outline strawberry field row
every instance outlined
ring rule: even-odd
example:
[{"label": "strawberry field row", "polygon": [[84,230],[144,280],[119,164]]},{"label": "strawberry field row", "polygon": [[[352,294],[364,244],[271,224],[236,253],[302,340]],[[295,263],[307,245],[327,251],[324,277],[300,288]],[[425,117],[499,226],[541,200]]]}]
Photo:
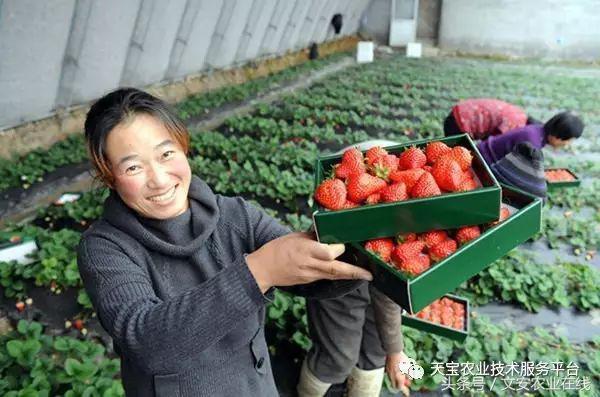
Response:
[{"label": "strawberry field row", "polygon": [[92,340],[80,340],[71,336],[56,336],[46,333],[40,323],[21,320],[15,329],[0,335],[0,395],[7,397],[39,397],[62,396],[66,397],[87,396],[120,397],[124,396],[124,391],[120,380],[118,379],[120,363],[118,359],[107,357],[105,346]]},{"label": "strawberry field row", "polygon": [[300,75],[312,70],[322,68],[348,55],[347,53],[339,53],[321,59],[311,60],[276,73],[263,77],[251,80],[241,84],[229,86],[216,90],[191,96],[181,103],[177,105],[178,114],[184,120],[207,113],[211,110],[226,104],[231,105],[242,102],[265,91],[276,88],[282,84],[296,79]]}]

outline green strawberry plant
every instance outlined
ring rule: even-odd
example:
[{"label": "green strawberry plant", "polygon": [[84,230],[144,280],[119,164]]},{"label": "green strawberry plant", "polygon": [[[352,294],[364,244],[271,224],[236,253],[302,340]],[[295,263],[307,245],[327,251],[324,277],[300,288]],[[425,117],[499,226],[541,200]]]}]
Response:
[{"label": "green strawberry plant", "polygon": [[87,396],[119,397],[124,395],[124,391],[119,378],[118,380],[120,360],[106,356],[106,349],[99,343],[92,341],[84,341],[65,336],[54,336],[44,333],[41,323],[20,320],[16,329],[0,336],[0,395],[8,397],[31,396],[62,396],[66,397]]}]

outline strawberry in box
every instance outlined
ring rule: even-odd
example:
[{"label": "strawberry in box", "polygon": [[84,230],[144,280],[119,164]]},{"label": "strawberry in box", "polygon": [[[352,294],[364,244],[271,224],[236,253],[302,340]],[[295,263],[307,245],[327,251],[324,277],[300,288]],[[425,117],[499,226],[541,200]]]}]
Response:
[{"label": "strawberry in box", "polygon": [[352,262],[366,267],[373,275],[373,284],[381,291],[411,314],[418,312],[487,267],[491,263],[540,231],[541,225],[541,200],[515,188],[502,186],[502,206],[498,218],[490,222],[444,229],[435,229],[423,232],[401,232],[385,238],[369,239],[361,243],[353,242],[347,245],[348,253],[352,257]]},{"label": "strawberry in box", "polygon": [[444,296],[443,298],[436,300],[431,304],[423,309],[415,315],[418,318],[427,321],[454,328],[458,330],[465,330],[465,305],[457,301],[454,301]]},{"label": "strawberry in box", "polygon": [[470,313],[468,300],[457,296],[449,295],[444,296],[435,300],[417,313],[412,315],[405,312],[402,315],[402,324],[425,332],[431,333],[458,341],[464,341],[468,335],[470,327],[469,318]]},{"label": "strawberry in box", "polygon": [[568,170],[562,169],[557,169],[553,170],[546,170],[545,173],[546,180],[550,182],[556,182],[573,181],[576,179]]},{"label": "strawberry in box", "polygon": [[373,239],[364,243],[364,248],[376,255],[383,261],[412,277],[417,276],[427,270],[433,265],[442,261],[456,252],[459,247],[479,237],[483,229],[494,226],[508,218],[510,214],[507,206],[503,204],[500,219],[487,225],[479,225],[467,226],[452,230],[433,230],[418,234],[412,233],[398,235],[395,240],[388,238]]},{"label": "strawberry in box", "polygon": [[[427,140],[385,147],[375,146],[363,151],[355,147],[348,148],[340,154],[322,157],[317,160],[313,209],[314,228],[319,241],[325,243],[342,243],[363,241],[393,235],[399,232],[423,232],[428,230],[454,228],[462,225],[488,222],[498,219],[498,209],[500,205],[500,187],[467,134],[434,140]],[[413,268],[418,269],[427,266],[427,259],[422,256],[413,263]]]},{"label": "strawberry in box", "polygon": [[556,168],[552,169],[545,169],[545,177],[547,184],[548,190],[553,190],[559,188],[566,188],[575,187],[579,186],[581,182],[577,176],[574,173],[567,169],[561,168]]},{"label": "strawberry in box", "polygon": [[[476,189],[478,186],[471,168],[473,156],[469,150],[461,146],[451,148],[441,141],[428,143],[424,151],[412,145],[398,156],[388,153],[384,148],[377,146],[368,150],[365,156],[356,148],[347,149],[343,154],[341,162],[334,165],[332,178],[324,180],[315,190],[315,198],[319,204],[330,210],[353,208],[362,205],[402,201],[412,198],[422,198],[440,195],[444,192],[449,193]],[[346,187],[344,199],[340,183],[343,181]]]}]

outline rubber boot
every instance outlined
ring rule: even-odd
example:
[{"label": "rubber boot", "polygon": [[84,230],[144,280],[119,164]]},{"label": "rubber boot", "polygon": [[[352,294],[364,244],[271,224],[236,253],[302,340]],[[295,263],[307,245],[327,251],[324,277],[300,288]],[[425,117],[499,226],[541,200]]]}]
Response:
[{"label": "rubber boot", "polygon": [[354,367],[347,380],[347,397],[379,397],[383,383],[385,368],[379,368],[371,370],[364,370]]},{"label": "rubber boot", "polygon": [[299,381],[297,387],[297,392],[299,397],[323,397],[327,392],[329,388],[332,384],[323,382],[316,377],[310,370],[308,367],[306,360],[304,360],[302,366]]}]

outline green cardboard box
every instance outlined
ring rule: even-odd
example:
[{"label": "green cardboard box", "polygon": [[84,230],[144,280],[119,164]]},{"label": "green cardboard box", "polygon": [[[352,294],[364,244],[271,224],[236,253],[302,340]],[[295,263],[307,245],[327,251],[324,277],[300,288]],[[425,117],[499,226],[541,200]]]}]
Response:
[{"label": "green cardboard box", "polygon": [[547,180],[547,187],[549,191],[553,190],[565,188],[569,188],[576,187],[580,186],[581,181],[574,172],[566,168],[549,168],[544,170],[545,172],[549,171],[553,171],[564,170],[570,173],[575,179],[571,181],[567,181],[553,182]]},{"label": "green cardboard box", "polygon": [[[323,243],[339,243],[356,242],[391,235],[402,232],[421,232],[434,229],[448,229],[465,225],[480,224],[492,221],[499,218],[501,190],[498,183],[468,135],[464,134],[445,138],[415,141],[404,144],[386,147],[389,153],[399,154],[406,148],[413,145],[423,148],[431,141],[441,141],[450,146],[460,145],[470,149],[473,154],[472,168],[483,186],[475,190],[466,192],[449,193],[433,197],[418,199],[411,199],[399,202],[365,205],[355,208],[334,211],[326,210],[314,201],[312,214],[315,232],[319,241]],[[341,162],[341,155],[330,155],[319,158],[316,163],[315,188],[320,184],[333,165]]]},{"label": "green cardboard box", "polygon": [[363,242],[354,242],[346,245],[353,263],[369,269],[373,275],[375,286],[411,314],[416,313],[435,300],[454,290],[466,281],[517,246],[539,232],[541,225],[542,200],[518,189],[502,185],[502,201],[515,209],[514,213],[506,220],[482,232],[481,236],[458,248],[456,252],[415,277],[410,276],[395,267],[380,260],[379,257],[366,250]]},{"label": "green cardboard box", "polygon": [[468,336],[470,329],[470,309],[469,300],[461,297],[449,294],[442,296],[461,303],[465,306],[464,330],[459,330],[455,328],[419,318],[403,312],[402,317],[402,324],[406,326],[430,333],[445,337],[461,342]]}]

